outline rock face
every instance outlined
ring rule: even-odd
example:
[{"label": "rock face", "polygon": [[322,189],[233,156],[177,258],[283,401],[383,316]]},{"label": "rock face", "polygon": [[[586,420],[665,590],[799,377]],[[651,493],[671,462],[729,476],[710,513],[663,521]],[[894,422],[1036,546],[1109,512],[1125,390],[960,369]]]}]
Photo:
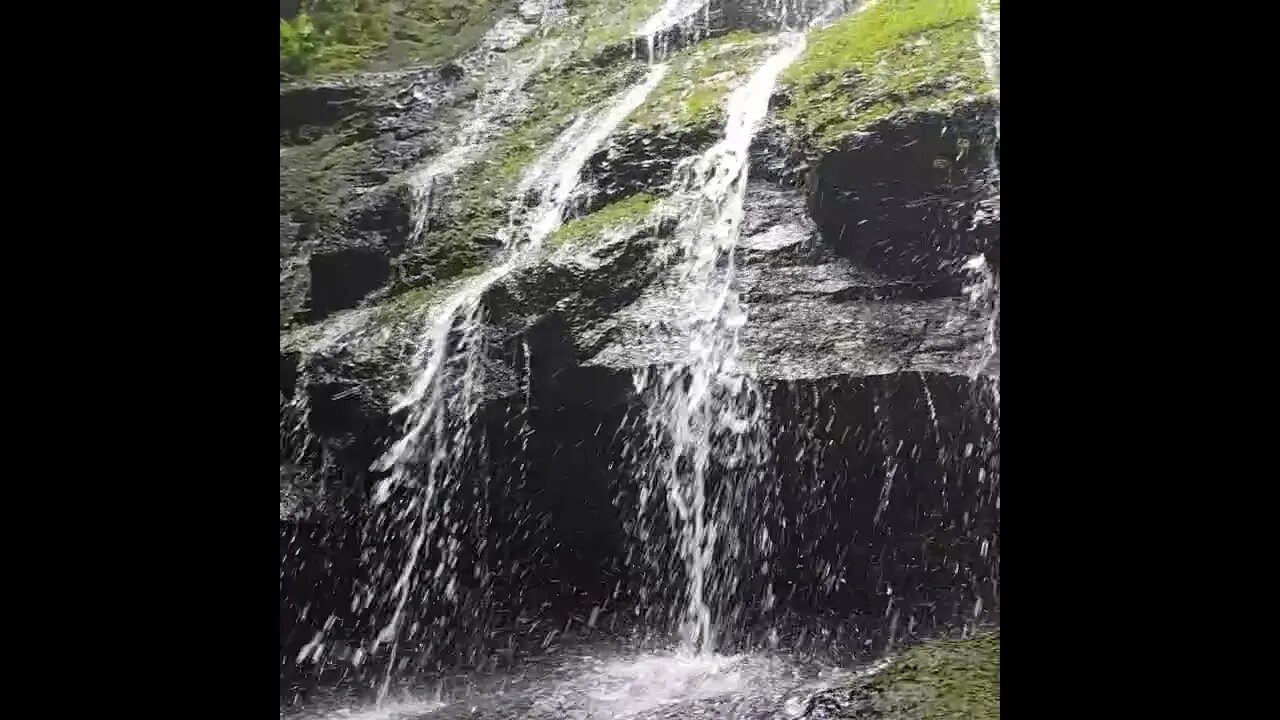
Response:
[{"label": "rock face", "polygon": [[[774,115],[753,146],[744,230],[737,251],[737,283],[748,318],[740,336],[743,360],[765,389],[780,515],[775,520],[774,575],[751,580],[784,588],[776,616],[821,617],[860,650],[878,650],[892,638],[985,617],[998,618],[998,446],[986,391],[991,378],[972,375],[990,349],[988,307],[971,303],[972,258],[981,254],[999,272],[998,184],[993,181],[998,103],[987,97],[967,97],[940,107],[903,109],[830,145]],[[366,630],[348,602],[370,488],[384,475],[373,464],[404,429],[393,404],[407,383],[425,316],[463,272],[432,255],[477,211],[457,208],[458,194],[482,189],[464,174],[441,176],[433,200],[450,220],[415,234],[421,206],[410,172],[447,154],[504,52],[517,65],[539,37],[532,29],[544,16],[523,5],[512,23],[458,63],[288,86],[281,91],[281,423],[282,682],[293,675],[297,653],[321,628],[334,637]],[[485,499],[485,579],[463,575],[461,595],[510,597],[514,612],[551,603],[566,616],[634,601],[638,578],[626,555],[625,530],[635,488],[632,438],[643,404],[631,380],[636,371],[675,363],[688,352],[688,340],[660,321],[685,300],[671,252],[672,220],[658,207],[570,241],[556,241],[485,291],[485,395],[477,430],[485,442],[473,497]],[[716,141],[718,129],[626,126],[589,163],[576,213],[585,216],[648,192],[662,195],[679,161]],[[760,3],[717,0],[711,9],[726,29],[773,28]],[[551,115],[526,82],[505,98],[532,118]],[[479,176],[497,181],[512,156],[485,156]],[[487,230],[462,235],[487,259],[492,240]],[[575,27],[587,32],[598,1],[566,4],[589,19]],[[592,61],[645,62],[612,55],[607,42]],[[775,99],[780,108],[791,100],[784,86]]]}]

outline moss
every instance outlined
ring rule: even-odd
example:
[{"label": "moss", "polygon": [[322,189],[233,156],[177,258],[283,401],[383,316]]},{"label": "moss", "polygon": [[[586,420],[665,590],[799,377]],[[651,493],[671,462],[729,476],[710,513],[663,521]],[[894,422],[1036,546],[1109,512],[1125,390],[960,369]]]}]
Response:
[{"label": "moss", "polygon": [[912,648],[893,660],[887,668],[871,678],[861,690],[874,716],[898,720],[994,720],[999,717],[1000,678],[1000,635],[997,629],[967,639],[938,641]]},{"label": "moss", "polygon": [[991,90],[976,41],[979,24],[977,0],[882,0],[810,35],[805,54],[783,75],[783,87],[790,91],[790,102],[780,115],[817,149],[830,149],[851,133],[861,131],[897,112],[941,108],[964,98]]},{"label": "moss", "polygon": [[710,123],[718,126],[722,124],[723,105],[730,90],[751,72],[774,43],[767,37],[745,31],[738,31],[685,48],[671,59],[671,69],[650,98],[628,118],[628,124],[636,126],[692,127]]},{"label": "moss", "polygon": [[402,324],[420,316],[427,308],[442,297],[446,291],[452,288],[465,277],[472,275],[474,271],[461,273],[453,282],[445,282],[412,288],[376,304],[372,307],[372,323],[377,326],[382,326]]},{"label": "moss", "polygon": [[452,58],[474,45],[493,23],[498,13],[514,4],[509,0],[301,0],[299,14],[294,18],[280,21],[280,71],[286,77],[311,76],[367,69],[384,69],[416,62],[437,62]]},{"label": "moss", "polygon": [[572,244],[597,235],[606,230],[641,221],[653,213],[658,199],[646,193],[639,193],[612,203],[590,214],[570,221],[557,230],[548,241],[554,246],[563,246]]}]

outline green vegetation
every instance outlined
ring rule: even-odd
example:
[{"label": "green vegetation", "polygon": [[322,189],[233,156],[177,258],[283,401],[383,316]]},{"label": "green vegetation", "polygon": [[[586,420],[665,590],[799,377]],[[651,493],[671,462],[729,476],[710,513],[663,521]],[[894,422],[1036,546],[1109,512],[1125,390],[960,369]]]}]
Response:
[{"label": "green vegetation", "polygon": [[480,267],[471,267],[454,276],[447,281],[411,288],[401,293],[382,300],[372,306],[372,323],[379,326],[400,324],[414,319],[424,310],[446,295],[448,291],[457,287],[468,278],[479,273]]},{"label": "green vegetation", "polygon": [[979,24],[977,0],[883,0],[810,35],[806,54],[784,74],[783,84],[791,93],[791,101],[781,114],[783,119],[819,150],[833,148],[850,133],[864,130],[895,112],[938,108],[991,90],[976,42]]},{"label": "green vegetation", "polygon": [[722,125],[723,103],[735,82],[750,74],[772,45],[770,38],[745,31],[737,31],[684,49],[671,59],[671,69],[650,98],[628,120],[629,124],[645,126],[687,127],[709,123]]},{"label": "green vegetation", "polygon": [[374,306],[372,322],[378,325],[398,324],[405,321],[428,305],[437,295],[433,287],[418,287],[406,291]]},{"label": "green vegetation", "polygon": [[969,639],[939,641],[912,648],[893,660],[889,667],[871,678],[860,691],[870,701],[874,717],[884,717],[896,720],[996,720],[999,716],[1000,677],[1000,636],[997,630],[983,633]]},{"label": "green vegetation", "polygon": [[642,220],[653,213],[657,199],[646,193],[639,193],[614,202],[590,214],[570,221],[557,230],[548,241],[554,246],[565,246],[596,236],[604,231]]},{"label": "green vegetation", "polygon": [[511,3],[506,0],[301,0],[299,14],[294,18],[280,20],[280,72],[288,78],[368,69],[384,69],[416,62],[437,62],[451,58],[475,44],[492,23],[498,10]]}]

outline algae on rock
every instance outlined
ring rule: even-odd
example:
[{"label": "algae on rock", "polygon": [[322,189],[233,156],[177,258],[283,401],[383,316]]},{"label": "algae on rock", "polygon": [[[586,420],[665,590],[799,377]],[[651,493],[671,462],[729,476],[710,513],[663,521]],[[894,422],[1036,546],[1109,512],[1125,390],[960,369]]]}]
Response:
[{"label": "algae on rock", "polygon": [[783,86],[790,98],[780,117],[810,146],[819,150],[834,149],[847,137],[899,112],[945,109],[963,100],[991,91],[977,39],[980,26],[978,0],[873,0],[865,8],[810,34],[805,54],[783,75]]},{"label": "algae on rock", "polygon": [[652,215],[655,209],[656,199],[648,193],[639,193],[609,204],[590,214],[571,220],[560,227],[549,239],[550,244],[561,247],[571,245],[599,235],[603,232],[620,228],[626,225],[640,222]]},{"label": "algae on rock", "polygon": [[836,706],[835,717],[851,720],[998,720],[1000,712],[1000,634],[998,629],[980,631],[969,638],[936,640],[913,647],[890,659],[882,669],[845,690],[825,691],[815,698],[814,706]]}]

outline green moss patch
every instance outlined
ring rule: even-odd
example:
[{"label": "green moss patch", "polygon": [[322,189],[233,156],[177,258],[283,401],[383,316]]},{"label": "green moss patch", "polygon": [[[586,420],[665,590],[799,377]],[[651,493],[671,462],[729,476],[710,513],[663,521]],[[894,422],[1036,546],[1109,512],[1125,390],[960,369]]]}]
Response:
[{"label": "green moss patch", "polygon": [[402,324],[419,317],[428,308],[446,296],[449,291],[455,289],[461,283],[478,272],[478,268],[473,267],[461,273],[448,281],[427,286],[415,287],[377,303],[372,306],[372,323],[381,326]]},{"label": "green moss patch", "polygon": [[739,31],[702,42],[682,50],[672,58],[670,70],[648,100],[628,118],[627,124],[634,126],[691,127],[709,123],[719,125],[723,124],[723,107],[728,94],[737,84],[749,76],[774,44],[768,37],[745,31]]},{"label": "green moss patch", "polygon": [[607,230],[642,221],[651,216],[656,207],[657,199],[646,193],[639,193],[612,203],[590,214],[570,221],[557,230],[549,239],[549,243],[554,246],[567,246],[594,237]]},{"label": "green moss patch", "polygon": [[999,716],[1000,676],[1000,636],[998,630],[982,633],[969,639],[937,641],[905,651],[884,670],[869,680],[863,689],[870,697],[871,717],[882,717],[897,720],[996,720]]},{"label": "green moss patch", "polygon": [[313,76],[367,69],[386,69],[418,62],[438,62],[455,57],[474,45],[492,25],[498,13],[514,4],[509,0],[301,0],[299,15],[280,22],[280,72],[285,77]]},{"label": "green moss patch", "polygon": [[977,0],[879,0],[875,4],[809,36],[806,52],[783,76],[783,87],[790,92],[790,104],[780,113],[783,120],[797,130],[808,143],[818,149],[831,149],[851,133],[867,130],[874,123],[900,111],[940,109],[965,98],[991,91],[977,43],[979,17]]}]

